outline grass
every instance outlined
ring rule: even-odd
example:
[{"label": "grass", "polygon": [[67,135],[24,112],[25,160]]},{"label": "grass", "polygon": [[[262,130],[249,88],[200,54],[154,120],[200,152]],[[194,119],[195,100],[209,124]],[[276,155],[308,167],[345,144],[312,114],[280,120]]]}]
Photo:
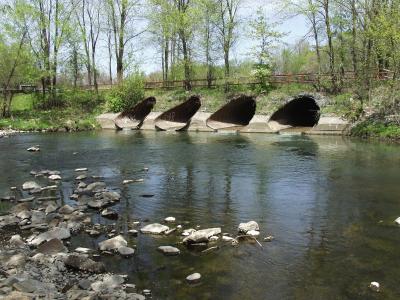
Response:
[{"label": "grass", "polygon": [[222,87],[209,89],[205,88],[196,88],[189,92],[183,90],[150,90],[146,91],[146,97],[153,96],[157,98],[157,103],[153,110],[156,111],[164,111],[177,105],[185,100],[192,95],[198,95],[201,97],[202,105],[200,110],[204,112],[209,112],[211,113],[216,111],[231,99],[239,94],[246,94],[255,96],[257,100],[257,105],[256,114],[270,114],[283,104],[281,103],[288,98],[301,93],[312,92],[312,87],[301,85],[285,85],[274,89],[268,93],[258,93],[257,91],[245,86],[241,87],[240,86],[232,87],[228,93],[225,93]]},{"label": "grass", "polygon": [[43,130],[50,131],[74,131],[91,130],[98,127],[95,117],[97,116],[102,109],[96,108],[91,111],[84,110],[78,106],[69,106],[62,108],[56,108],[49,110],[34,109],[35,98],[31,95],[16,95],[12,103],[12,116],[9,118],[4,118],[0,119],[0,129],[12,129],[26,131],[39,131]]},{"label": "grass", "polygon": [[388,140],[400,140],[400,126],[396,124],[390,123],[385,123],[381,121],[373,120],[366,120],[359,123],[351,129],[351,135],[364,138],[374,138]]}]

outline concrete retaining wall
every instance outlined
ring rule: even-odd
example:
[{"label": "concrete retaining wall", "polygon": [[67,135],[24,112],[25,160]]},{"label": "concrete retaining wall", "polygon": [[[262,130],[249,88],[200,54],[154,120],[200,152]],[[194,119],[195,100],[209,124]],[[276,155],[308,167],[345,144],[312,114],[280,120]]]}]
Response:
[{"label": "concrete retaining wall", "polygon": [[[290,132],[294,131],[307,134],[324,135],[322,134],[331,135],[339,135],[343,134],[344,130],[349,126],[348,122],[338,117],[322,116],[321,117],[317,125],[311,128],[310,127],[304,128],[290,128],[279,130],[274,130],[268,126],[268,121],[271,116],[261,115],[255,115],[248,126],[242,126],[230,128],[229,130],[218,130],[222,132],[227,131],[236,131],[244,133],[269,133]],[[214,132],[214,130],[206,126],[206,120],[212,115],[209,113],[201,112],[197,112],[193,117],[187,130],[193,132]],[[96,118],[102,129],[116,129],[114,121],[118,114],[108,113],[99,116]],[[155,119],[162,113],[158,112],[152,112],[147,116],[140,130],[155,130]]]}]

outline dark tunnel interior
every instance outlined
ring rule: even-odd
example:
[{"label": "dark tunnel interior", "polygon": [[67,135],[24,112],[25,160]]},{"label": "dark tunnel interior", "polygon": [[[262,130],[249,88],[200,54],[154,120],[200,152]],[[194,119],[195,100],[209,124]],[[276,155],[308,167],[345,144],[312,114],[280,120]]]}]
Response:
[{"label": "dark tunnel interior", "polygon": [[183,123],[188,123],[196,112],[200,109],[201,105],[200,97],[196,96],[191,96],[188,100],[173,108],[165,112],[156,119],[160,120]]},{"label": "dark tunnel interior", "polygon": [[156,98],[154,97],[149,97],[139,103],[133,107],[121,113],[118,117],[118,118],[122,118],[126,117],[131,119],[132,120],[144,121],[144,120],[151,111],[156,103]]},{"label": "dark tunnel interior", "polygon": [[252,97],[243,95],[239,97],[232,100],[221,108],[216,112],[210,116],[209,121],[215,121],[225,123],[234,124],[244,126],[248,125],[255,113],[256,109],[256,100]]},{"label": "dark tunnel interior", "polygon": [[315,99],[309,96],[301,96],[289,102],[278,110],[271,116],[270,121],[275,121],[282,125],[288,125],[294,127],[312,127],[318,124],[320,116],[320,108],[316,102]]}]

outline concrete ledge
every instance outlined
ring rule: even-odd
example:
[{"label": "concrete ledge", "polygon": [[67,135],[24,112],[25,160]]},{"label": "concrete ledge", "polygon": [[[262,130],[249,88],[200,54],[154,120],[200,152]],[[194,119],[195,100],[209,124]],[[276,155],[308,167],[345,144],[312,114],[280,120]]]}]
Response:
[{"label": "concrete ledge", "polygon": [[116,118],[119,114],[117,113],[106,113],[101,115],[100,114],[97,118],[96,116],[96,120],[100,125],[102,129],[114,129],[115,131],[116,127],[115,122],[114,122]]},{"label": "concrete ledge", "polygon": [[[348,128],[349,124],[348,122],[338,117],[321,117],[318,124],[314,127],[294,128],[274,129],[269,127],[268,122],[271,116],[263,115],[255,115],[248,126],[238,126],[227,129],[216,130],[219,132],[224,132],[228,131],[230,132],[253,133],[275,133],[290,134],[299,133],[319,135],[343,135],[344,130]],[[214,132],[217,131],[210,128],[206,125],[207,119],[212,115],[209,113],[201,112],[197,112],[193,117],[187,130],[191,132]],[[116,129],[115,120],[119,114],[109,113],[100,115],[96,119],[103,129]],[[161,114],[160,112],[151,112],[147,117],[143,123],[141,130],[156,130],[155,121]]]}]

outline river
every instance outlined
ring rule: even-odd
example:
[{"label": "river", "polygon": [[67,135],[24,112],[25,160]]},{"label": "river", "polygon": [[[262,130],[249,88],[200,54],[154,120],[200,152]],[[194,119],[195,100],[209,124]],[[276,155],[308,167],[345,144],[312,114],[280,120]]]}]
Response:
[{"label": "river", "polygon": [[[222,227],[222,231],[236,236],[238,223],[254,220],[259,223],[261,247],[252,241],[242,242],[238,246],[224,245],[217,250],[206,254],[180,245],[181,255],[167,258],[155,250],[162,245],[174,245],[182,239],[178,236],[158,237],[143,235],[128,238],[129,245],[138,247],[135,256],[129,259],[111,255],[102,258],[108,270],[129,275],[129,281],[141,288],[151,289],[155,299],[399,299],[400,228],[393,221],[400,216],[400,146],[331,137],[314,137],[291,135],[136,132],[102,132],[64,134],[24,134],[0,140],[0,196],[33,177],[28,174],[32,170],[59,170],[62,176],[61,193],[64,202],[75,205],[69,197],[72,193],[76,175],[74,168],[87,167],[91,175],[102,176],[106,184],[122,194],[122,201],[114,207],[120,214],[115,228],[126,232],[128,222],[138,220],[142,222],[162,222],[165,217],[172,216],[186,228],[199,226],[203,228]],[[84,233],[72,237],[70,248],[81,246],[95,249],[98,242],[107,237],[90,238]],[[194,272],[202,273],[201,283],[193,286],[185,283],[185,277]],[[381,285],[381,293],[372,293],[368,287],[370,281],[378,281]],[[144,178],[144,183],[123,185],[122,180]],[[41,152],[30,153],[25,150],[32,145],[40,145]],[[263,237],[274,235],[273,242],[263,242]],[[98,216],[96,222],[113,223]],[[1,202],[0,209],[7,210],[8,206]]]}]

